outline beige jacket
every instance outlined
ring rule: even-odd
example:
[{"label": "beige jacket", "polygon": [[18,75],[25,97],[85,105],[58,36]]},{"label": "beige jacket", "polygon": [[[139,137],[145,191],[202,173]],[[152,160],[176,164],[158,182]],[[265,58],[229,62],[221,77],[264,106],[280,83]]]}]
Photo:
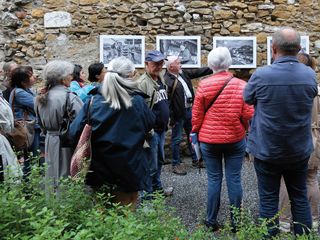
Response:
[{"label": "beige jacket", "polygon": [[[311,154],[308,167],[309,169],[313,169],[318,168],[320,160],[320,111],[319,113],[320,107],[320,97],[318,94],[314,101],[312,113],[312,133],[314,148],[314,152]],[[320,90],[318,86],[318,91]],[[319,95],[320,93],[320,92],[318,93]]]}]

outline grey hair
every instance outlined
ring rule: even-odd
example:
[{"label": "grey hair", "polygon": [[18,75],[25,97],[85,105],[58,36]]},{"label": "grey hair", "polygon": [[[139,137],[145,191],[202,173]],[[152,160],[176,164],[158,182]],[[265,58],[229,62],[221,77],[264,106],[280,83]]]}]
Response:
[{"label": "grey hair", "polygon": [[170,66],[170,65],[175,61],[180,58],[177,56],[167,56],[166,60],[165,61],[165,65],[168,70]]},{"label": "grey hair", "polygon": [[48,63],[47,63],[43,70],[42,74],[45,81],[45,93],[40,95],[39,96],[37,100],[42,104],[46,104],[48,95],[48,91],[54,86],[62,84],[62,82],[68,75],[73,74],[74,66],[75,65],[70,62],[62,60],[54,60]]},{"label": "grey hair", "polygon": [[43,77],[46,82],[46,85],[50,85],[53,86],[61,84],[62,80],[64,80],[68,75],[73,74],[74,66],[75,65],[70,62],[61,60],[55,60],[50,62],[44,67],[43,72]]},{"label": "grey hair", "polygon": [[138,89],[137,86],[137,82],[130,78],[130,74],[131,74],[135,71],[135,67],[132,61],[122,56],[114,59],[109,63],[108,69],[103,81],[102,86],[102,93],[107,103],[109,103],[111,108],[116,109],[121,109],[122,104],[127,109],[132,106],[132,98],[130,94]]},{"label": "grey hair", "polygon": [[[290,27],[283,27],[278,30],[273,34],[272,38],[272,42],[276,47],[278,49],[282,52],[288,54],[292,55],[296,55],[299,51],[301,47],[300,48],[300,43],[301,39],[300,34],[294,29]],[[291,35],[288,34],[289,31],[291,31]]]},{"label": "grey hair", "polygon": [[228,69],[232,63],[232,60],[231,55],[227,47],[217,47],[210,51],[207,62],[208,63],[208,67],[213,70],[214,73],[220,72],[228,70]]},{"label": "grey hair", "polygon": [[18,65],[14,62],[5,62],[2,67],[2,68],[6,75],[7,74],[11,71],[10,70],[12,65]]}]

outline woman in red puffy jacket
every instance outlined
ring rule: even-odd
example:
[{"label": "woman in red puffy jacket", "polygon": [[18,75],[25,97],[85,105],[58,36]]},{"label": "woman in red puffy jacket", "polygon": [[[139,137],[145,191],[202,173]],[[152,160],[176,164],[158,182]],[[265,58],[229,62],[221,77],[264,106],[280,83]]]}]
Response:
[{"label": "woman in red puffy jacket", "polygon": [[[242,200],[241,174],[242,162],[244,158],[246,145],[245,138],[248,122],[251,118],[254,111],[252,107],[244,103],[242,95],[246,82],[240,79],[233,77],[232,73],[227,71],[232,62],[231,56],[229,50],[224,47],[219,47],[212,50],[208,56],[208,66],[213,70],[214,74],[200,82],[197,91],[192,112],[192,132],[197,133],[203,158],[206,164],[208,179],[207,214],[205,225],[214,231],[218,230],[219,226],[217,222],[217,218],[220,202],[221,185],[223,176],[222,161],[224,160],[225,171],[229,198],[231,207],[240,208]],[[231,212],[231,223],[234,231],[235,229],[235,223]],[[218,96],[212,105],[209,103],[217,96]],[[219,92],[222,88],[222,92]]]}]

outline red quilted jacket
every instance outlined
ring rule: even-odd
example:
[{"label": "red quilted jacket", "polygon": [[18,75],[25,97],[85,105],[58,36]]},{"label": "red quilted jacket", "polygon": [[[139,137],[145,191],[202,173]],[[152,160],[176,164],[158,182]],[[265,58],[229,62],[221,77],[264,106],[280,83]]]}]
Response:
[{"label": "red quilted jacket", "polygon": [[199,86],[198,86],[192,111],[192,132],[199,133],[199,141],[201,142],[218,144],[227,143],[232,143],[237,142],[244,138],[246,129],[254,111],[253,107],[246,104],[243,99],[243,92],[246,82],[237,78],[232,78],[231,80],[218,97],[206,114],[205,113],[206,108],[217,93],[222,87],[227,79],[228,79],[233,75],[229,72],[221,72],[200,81]]}]

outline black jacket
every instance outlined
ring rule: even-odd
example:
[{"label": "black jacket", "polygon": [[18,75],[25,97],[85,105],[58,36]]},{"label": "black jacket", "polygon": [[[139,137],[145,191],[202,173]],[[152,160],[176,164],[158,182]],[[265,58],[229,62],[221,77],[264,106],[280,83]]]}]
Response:
[{"label": "black jacket", "polygon": [[[166,84],[168,88],[168,95],[170,106],[169,104],[170,110],[170,124],[174,124],[175,122],[180,120],[184,118],[185,114],[185,103],[184,90],[182,85],[177,78],[177,83],[175,91],[172,96],[173,87],[176,77],[167,71],[164,76]],[[192,103],[194,99],[194,93],[192,84],[191,80],[197,78],[205,76],[213,73],[211,69],[207,67],[203,68],[195,69],[183,69],[179,75],[185,80],[192,95]]]}]

